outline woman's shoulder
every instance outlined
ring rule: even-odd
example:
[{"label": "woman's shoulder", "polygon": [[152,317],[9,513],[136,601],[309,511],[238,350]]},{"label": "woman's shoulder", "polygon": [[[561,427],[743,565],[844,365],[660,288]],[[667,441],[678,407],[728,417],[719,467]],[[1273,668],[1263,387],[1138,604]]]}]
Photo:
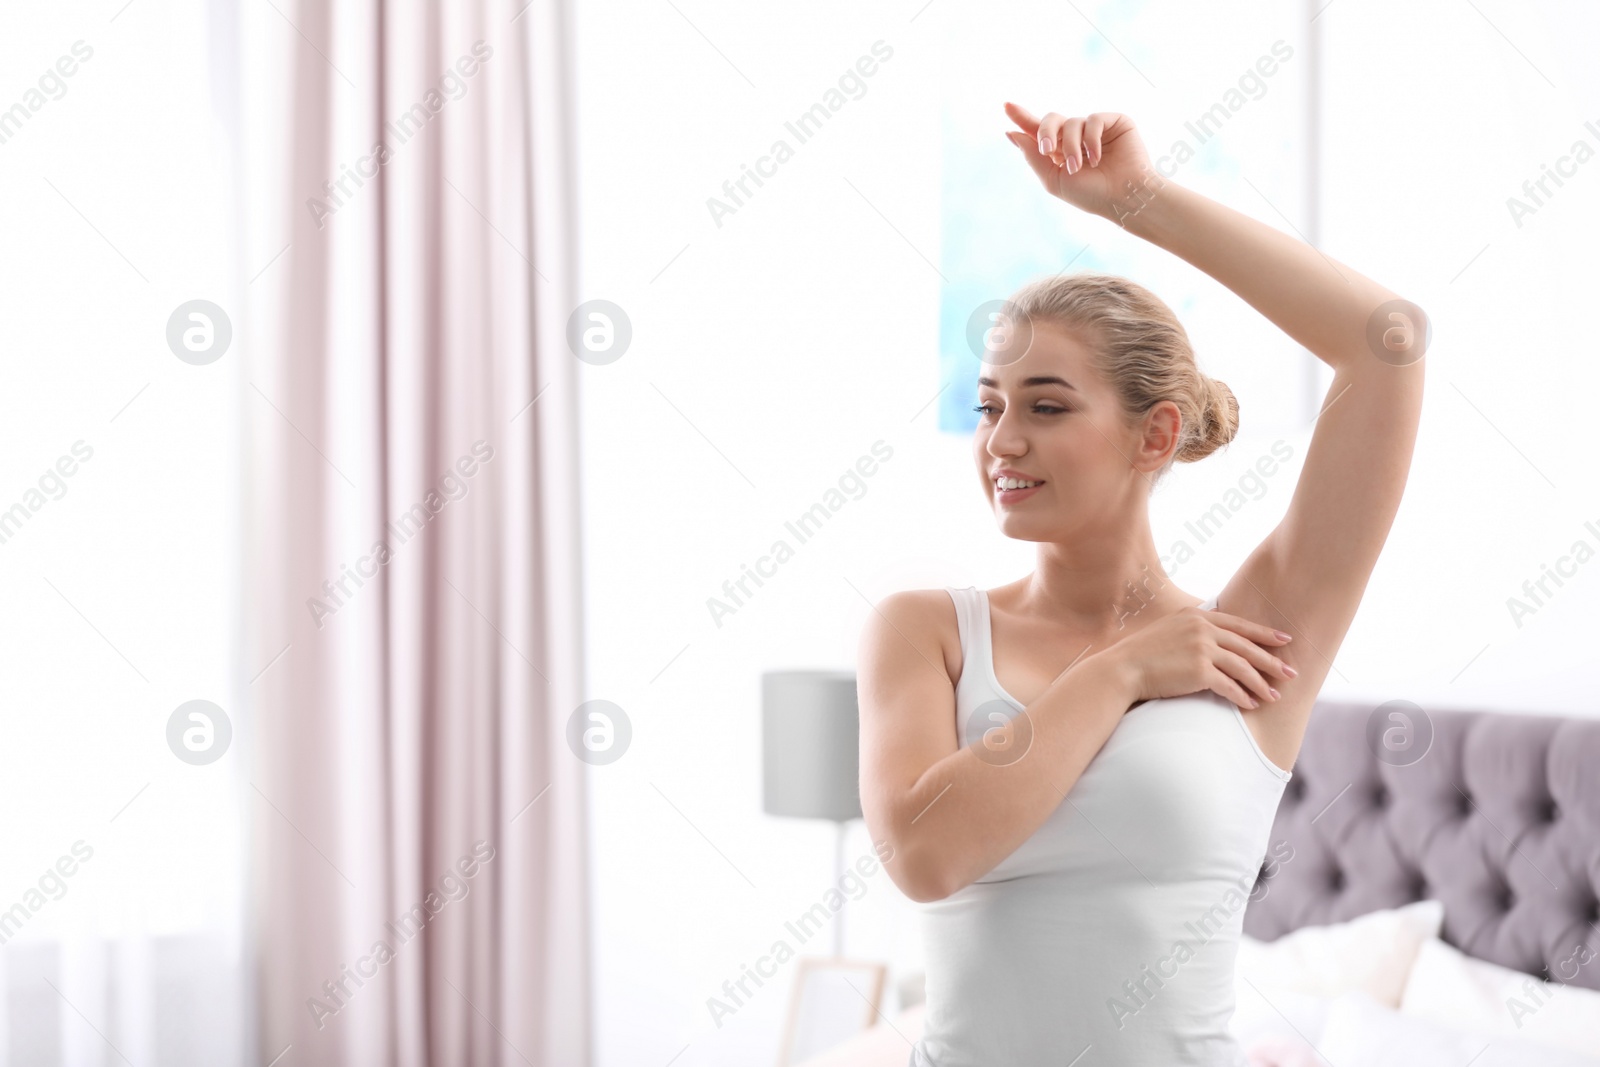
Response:
[{"label": "woman's shoulder", "polygon": [[937,587],[903,590],[891,593],[878,603],[876,610],[894,622],[908,624],[923,632],[947,636],[959,647],[959,636],[956,605],[958,599],[965,590],[959,587]]},{"label": "woman's shoulder", "polygon": [[884,639],[907,641],[931,662],[942,663],[953,684],[960,678],[963,658],[954,595],[962,592],[957,586],[901,590],[889,594],[876,603],[868,620],[868,630],[877,630]]}]

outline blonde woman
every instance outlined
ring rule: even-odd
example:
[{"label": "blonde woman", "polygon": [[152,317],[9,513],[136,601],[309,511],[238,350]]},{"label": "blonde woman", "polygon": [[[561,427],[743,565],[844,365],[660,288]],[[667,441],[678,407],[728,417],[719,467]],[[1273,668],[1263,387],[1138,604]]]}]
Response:
[{"label": "blonde woman", "polygon": [[870,617],[860,641],[861,801],[872,838],[891,846],[890,876],[921,908],[926,952],[926,1027],[911,1056],[912,1067],[1239,1066],[1245,1058],[1230,1036],[1234,963],[1245,904],[1268,853],[1268,834],[1315,699],[1354,615],[1400,503],[1418,427],[1427,329],[1420,308],[1303,243],[1160,175],[1126,114],[1034,115],[1008,103],[1012,141],[1052,195],[1185,259],[1234,291],[1335,372],[1284,519],[1208,599],[1176,587],[1163,570],[1147,516],[1150,490],[1174,463],[1198,461],[1233,438],[1240,414],[1231,390],[1199,369],[1185,331],[1166,304],[1134,282],[1101,274],[1062,275],[1029,285],[1010,299],[1003,344],[979,365],[975,471],[1004,535],[1038,544],[1034,571],[999,588],[907,591],[888,596]]}]

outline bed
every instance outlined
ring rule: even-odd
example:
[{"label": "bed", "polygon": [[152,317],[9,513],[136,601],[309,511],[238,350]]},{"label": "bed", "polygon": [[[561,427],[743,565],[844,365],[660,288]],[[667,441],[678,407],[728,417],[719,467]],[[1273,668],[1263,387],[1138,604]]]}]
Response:
[{"label": "bed", "polygon": [[[1600,952],[1600,780],[1600,720],[1455,710],[1427,712],[1415,730],[1432,735],[1424,755],[1383,747],[1381,731],[1400,727],[1389,715],[1415,715],[1415,705],[1318,704],[1275,820],[1270,840],[1290,842],[1296,858],[1257,880],[1264,893],[1246,908],[1244,932],[1268,942],[1301,927],[1331,923],[1429,898],[1444,903],[1442,940],[1470,956],[1537,976],[1566,959],[1576,941]],[[1585,966],[1569,979],[1574,986],[1600,991],[1600,966]]]}]

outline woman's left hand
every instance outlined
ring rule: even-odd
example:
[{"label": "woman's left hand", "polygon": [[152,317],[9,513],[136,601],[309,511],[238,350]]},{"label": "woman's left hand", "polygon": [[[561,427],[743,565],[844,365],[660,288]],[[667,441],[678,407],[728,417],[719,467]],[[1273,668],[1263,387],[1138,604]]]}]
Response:
[{"label": "woman's left hand", "polygon": [[1006,114],[1021,128],[1006,135],[1022,152],[1051,194],[1085,211],[1119,223],[1155,195],[1163,180],[1154,171],[1147,151],[1130,117],[1119,113],[1094,113],[1084,117],[1066,117],[1052,111],[1039,120],[1018,105],[1005,103]]}]

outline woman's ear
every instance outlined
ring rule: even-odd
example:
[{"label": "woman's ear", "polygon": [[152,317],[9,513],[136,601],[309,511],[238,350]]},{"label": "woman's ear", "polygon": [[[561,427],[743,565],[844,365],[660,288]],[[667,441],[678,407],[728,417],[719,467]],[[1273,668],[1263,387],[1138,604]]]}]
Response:
[{"label": "woman's ear", "polygon": [[1136,465],[1143,471],[1155,471],[1165,465],[1178,448],[1181,438],[1182,423],[1181,414],[1176,404],[1171,401],[1161,401],[1151,407],[1145,414]]}]

